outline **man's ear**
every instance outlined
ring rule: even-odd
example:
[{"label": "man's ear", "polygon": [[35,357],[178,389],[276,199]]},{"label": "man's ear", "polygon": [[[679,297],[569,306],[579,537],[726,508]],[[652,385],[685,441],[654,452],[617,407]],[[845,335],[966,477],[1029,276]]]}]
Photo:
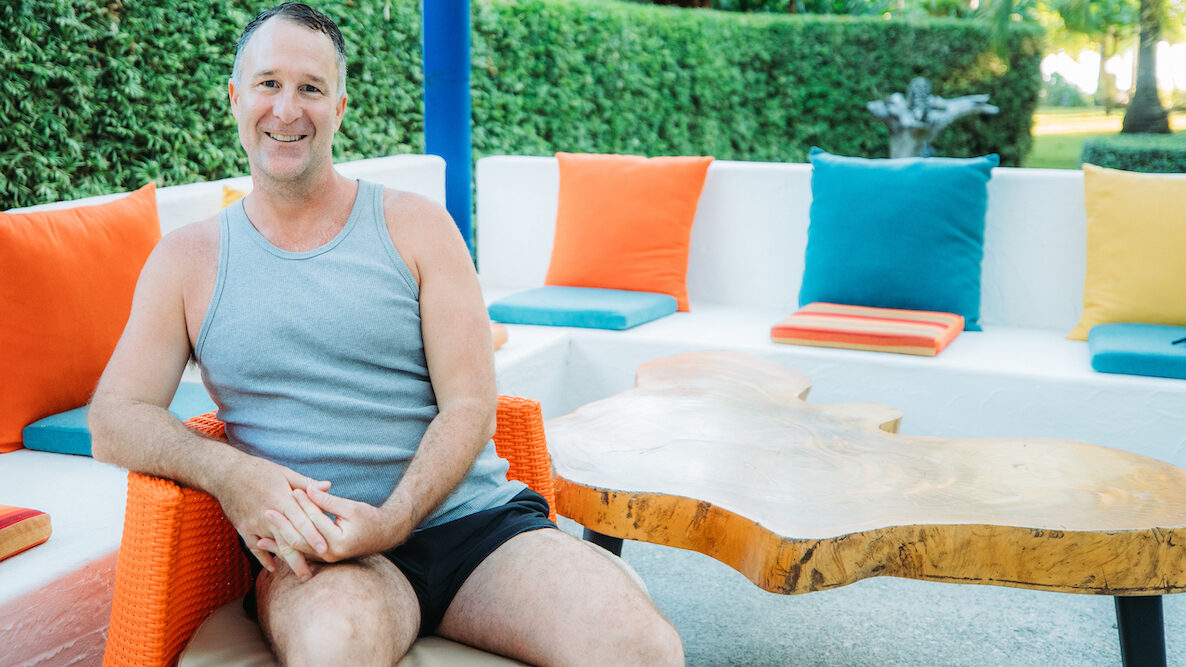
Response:
[{"label": "man's ear", "polygon": [[339,100],[336,111],[336,124],[335,131],[340,128],[341,123],[344,117],[348,102],[348,95],[342,95]]},{"label": "man's ear", "polygon": [[233,78],[228,80],[228,98],[230,102],[232,114],[237,117],[239,91]]}]

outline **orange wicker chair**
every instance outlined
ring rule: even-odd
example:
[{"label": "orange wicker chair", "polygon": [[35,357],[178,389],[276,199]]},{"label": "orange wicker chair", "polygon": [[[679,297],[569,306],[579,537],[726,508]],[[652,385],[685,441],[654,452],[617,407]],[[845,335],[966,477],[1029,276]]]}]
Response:
[{"label": "orange wicker chair", "polygon": [[[168,480],[130,472],[123,536],[117,564],[113,605],[104,662],[107,666],[172,666],[196,629],[215,609],[246,593],[249,585],[248,565],[237,543],[237,535],[214,498],[204,492],[179,486]],[[523,481],[554,505],[554,491],[539,402],[501,395],[498,405],[495,444],[499,455],[510,462],[508,478]],[[215,437],[223,437],[225,426],[210,414],[186,421],[189,427]]]}]

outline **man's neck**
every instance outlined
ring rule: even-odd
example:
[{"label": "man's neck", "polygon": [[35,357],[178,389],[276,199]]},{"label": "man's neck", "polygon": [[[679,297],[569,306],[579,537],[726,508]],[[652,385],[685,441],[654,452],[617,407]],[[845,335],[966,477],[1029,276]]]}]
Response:
[{"label": "man's neck", "polygon": [[332,239],[346,223],[356,195],[357,183],[340,175],[330,167],[324,176],[316,179],[286,182],[253,176],[253,190],[244,204],[249,220],[264,237],[280,248],[297,252],[317,248]]}]

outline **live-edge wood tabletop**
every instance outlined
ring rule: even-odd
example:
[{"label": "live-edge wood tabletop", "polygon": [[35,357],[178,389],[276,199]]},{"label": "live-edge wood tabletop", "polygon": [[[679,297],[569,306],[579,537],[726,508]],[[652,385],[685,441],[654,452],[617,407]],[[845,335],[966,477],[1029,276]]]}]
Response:
[{"label": "live-edge wood tabletop", "polygon": [[768,591],[791,594],[835,588],[871,576],[894,576],[937,581],[989,584],[1106,595],[1155,595],[1186,590],[1186,471],[1155,459],[1091,444],[1045,438],[958,439],[897,434],[900,412],[879,404],[812,405],[804,402],[812,381],[798,372],[759,357],[733,352],[696,352],[649,362],[638,369],[635,388],[547,422],[546,433],[556,475],[559,512],[603,534],[697,550],[728,564]]}]

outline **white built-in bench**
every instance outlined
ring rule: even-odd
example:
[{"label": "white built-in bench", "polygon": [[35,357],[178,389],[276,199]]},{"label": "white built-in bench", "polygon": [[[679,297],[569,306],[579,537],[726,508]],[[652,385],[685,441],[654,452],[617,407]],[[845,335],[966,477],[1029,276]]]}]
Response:
[{"label": "white built-in bench", "polygon": [[[509,325],[509,343],[498,353],[500,391],[542,398],[547,418],[632,387],[634,369],[645,360],[697,349],[735,349],[761,355],[803,372],[815,381],[808,401],[822,403],[869,401],[890,405],[903,411],[902,433],[958,437],[1047,436],[1099,444],[1143,454],[1186,468],[1186,381],[1095,372],[1091,367],[1087,343],[1064,338],[1079,318],[1085,270],[1085,217],[1083,176],[1081,171],[996,168],[989,183],[982,282],[981,332],[964,332],[937,358],[786,345],[770,342],[769,327],[797,309],[811,202],[811,166],[798,164],[715,161],[709,169],[693,227],[687,280],[691,309],[624,331]],[[557,160],[543,157],[489,157],[478,162],[477,261],[487,299],[542,285],[549,262],[558,196]]]}]

